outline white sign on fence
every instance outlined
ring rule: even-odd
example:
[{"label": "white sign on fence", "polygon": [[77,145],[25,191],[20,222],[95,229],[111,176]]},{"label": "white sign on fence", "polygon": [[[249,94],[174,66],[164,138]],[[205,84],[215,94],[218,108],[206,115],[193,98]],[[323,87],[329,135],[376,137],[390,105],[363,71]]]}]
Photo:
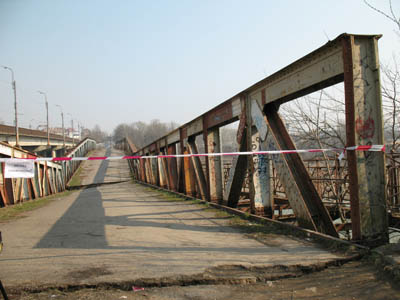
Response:
[{"label": "white sign on fence", "polygon": [[4,177],[7,178],[30,178],[34,177],[34,163],[33,161],[23,160],[13,160],[5,163]]}]

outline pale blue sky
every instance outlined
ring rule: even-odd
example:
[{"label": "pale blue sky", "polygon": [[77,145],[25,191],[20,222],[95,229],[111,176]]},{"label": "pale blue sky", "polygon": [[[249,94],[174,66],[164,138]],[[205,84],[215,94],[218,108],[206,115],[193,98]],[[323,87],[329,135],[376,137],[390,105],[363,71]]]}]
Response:
[{"label": "pale blue sky", "polygon": [[[388,62],[400,43],[399,38],[394,32],[395,26],[388,20],[366,7],[362,0],[315,0],[249,1],[219,0],[210,1],[170,0],[137,1],[61,0],[0,0],[0,64],[14,68],[19,102],[19,122],[22,127],[36,126],[45,122],[44,99],[36,90],[45,91],[48,96],[50,112],[50,126],[61,126],[60,109],[54,105],[59,105],[85,126],[91,128],[98,124],[110,133],[120,123],[155,119],[184,123],[201,114],[268,75],[282,68],[327,42],[327,36],[332,39],[344,32],[363,34],[384,34],[379,43],[381,61]],[[14,118],[13,96],[10,84],[10,72],[0,68],[0,119],[12,126]],[[388,10],[388,2],[384,0],[369,0],[383,10]],[[400,0],[393,0],[395,10],[400,14]],[[65,121],[70,124],[69,114]]]}]

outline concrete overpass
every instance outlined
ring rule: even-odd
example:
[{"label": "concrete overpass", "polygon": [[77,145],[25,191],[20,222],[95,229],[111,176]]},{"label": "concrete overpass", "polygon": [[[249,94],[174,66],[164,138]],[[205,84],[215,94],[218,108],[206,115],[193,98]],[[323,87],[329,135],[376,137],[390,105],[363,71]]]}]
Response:
[{"label": "concrete overpass", "polygon": [[[79,143],[79,139],[73,139],[65,136],[65,146],[64,143],[64,139],[62,135],[50,134],[49,138],[49,142],[50,146],[48,145],[47,132],[42,131],[23,128],[19,127],[19,147],[23,149],[37,154],[43,156],[59,156],[64,154],[68,148],[71,148],[75,145]],[[12,146],[16,146],[15,126],[0,125],[0,141],[10,144]]]}]

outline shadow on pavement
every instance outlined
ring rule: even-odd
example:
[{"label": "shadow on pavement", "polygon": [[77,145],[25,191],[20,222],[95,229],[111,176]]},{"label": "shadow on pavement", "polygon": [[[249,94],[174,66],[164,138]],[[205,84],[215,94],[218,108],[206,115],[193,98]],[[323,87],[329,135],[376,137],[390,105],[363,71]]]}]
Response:
[{"label": "shadow on pavement", "polygon": [[[102,197],[100,191],[96,188],[89,188],[82,191],[74,202],[67,211],[53,226],[39,242],[34,248],[81,248],[88,249],[97,248],[107,248],[107,242],[105,238],[105,212],[102,203]],[[109,160],[103,160],[94,178],[95,183],[103,182],[109,164]],[[106,156],[110,156],[112,150],[107,148]]]}]

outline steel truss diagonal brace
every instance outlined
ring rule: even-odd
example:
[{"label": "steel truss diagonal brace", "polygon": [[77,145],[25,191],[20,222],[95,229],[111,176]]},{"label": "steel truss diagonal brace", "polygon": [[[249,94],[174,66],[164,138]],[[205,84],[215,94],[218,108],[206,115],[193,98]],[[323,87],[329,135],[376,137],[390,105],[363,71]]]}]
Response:
[{"label": "steel truss diagonal brace", "polygon": [[[199,157],[191,157],[194,168],[196,176],[197,182],[200,192],[201,196],[203,200],[207,200],[208,199],[207,194],[207,185],[206,178],[203,171],[201,162]],[[188,141],[189,149],[191,154],[198,154],[198,152],[196,144],[194,140],[195,139],[189,138]]]},{"label": "steel truss diagonal brace", "polygon": [[[283,183],[292,181],[295,184],[291,184],[292,188],[288,194],[289,201],[299,220],[299,224],[309,226],[314,225],[312,229],[337,237],[338,235],[329,214],[322,201],[309,175],[301,158],[298,153],[284,154],[280,156],[283,161],[279,161],[279,167],[276,172],[281,173],[279,177],[284,177]],[[272,133],[276,146],[280,149],[295,149],[295,146],[288,133],[284,124],[277,111],[276,105],[266,105],[264,109],[265,119],[267,125]],[[285,187],[285,191],[290,190]],[[312,219],[307,219],[308,215]],[[276,165],[278,161],[274,160]],[[301,196],[297,199],[292,196],[296,197]],[[290,192],[295,191],[293,194]]]},{"label": "steel truss diagonal brace", "polygon": [[[229,171],[228,179],[226,185],[223,197],[224,197],[224,202],[230,207],[236,208],[239,200],[244,180],[245,180],[246,169],[248,162],[248,156],[245,155],[235,156],[232,162],[232,165]],[[239,126],[238,133],[239,151],[245,151],[247,147],[247,136],[245,128],[245,124],[246,120],[245,114],[242,114],[243,117],[241,118]]]}]

